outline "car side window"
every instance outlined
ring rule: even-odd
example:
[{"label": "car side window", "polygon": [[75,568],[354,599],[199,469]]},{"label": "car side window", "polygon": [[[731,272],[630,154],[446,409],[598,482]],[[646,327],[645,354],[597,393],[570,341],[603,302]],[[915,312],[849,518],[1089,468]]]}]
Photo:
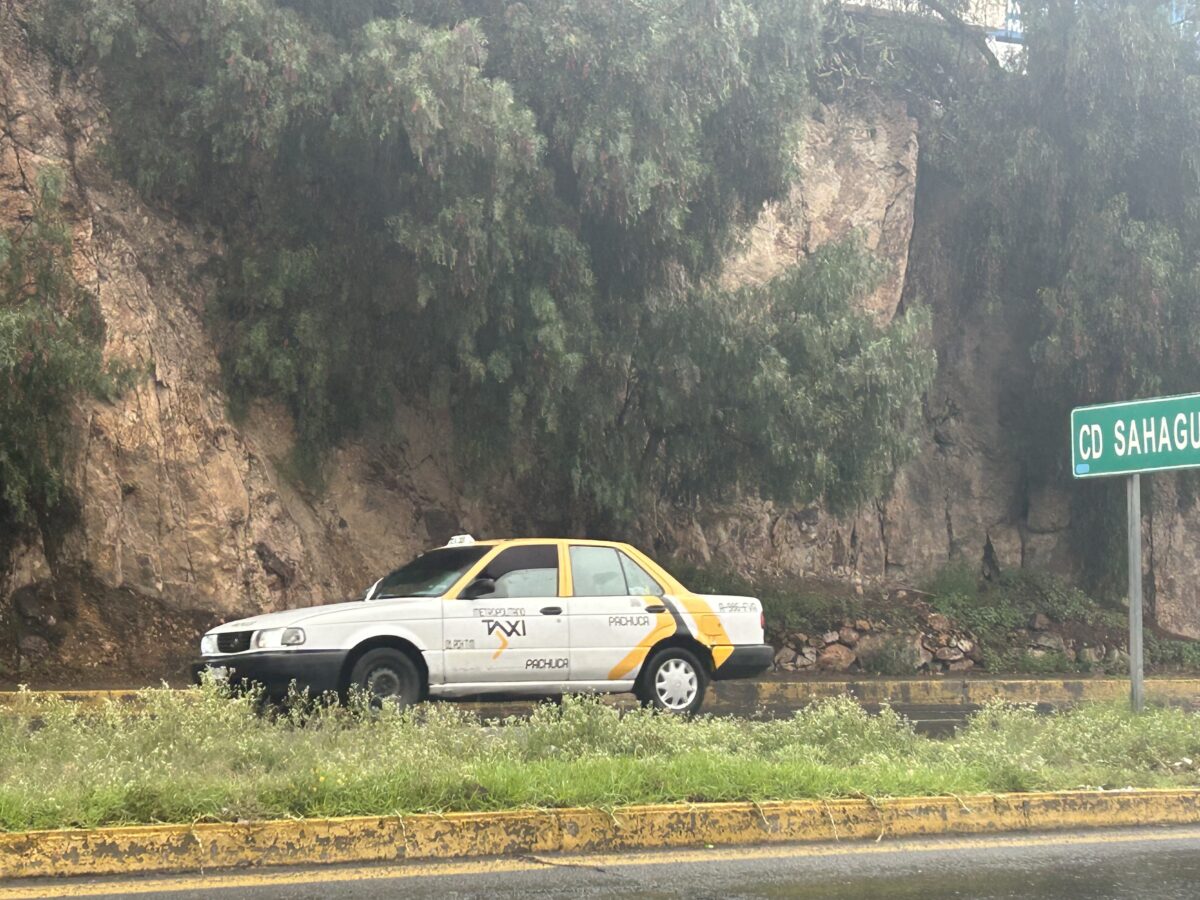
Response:
[{"label": "car side window", "polygon": [[624,553],[620,551],[619,555],[627,585],[627,590],[630,595],[643,596],[662,596],[664,592],[663,586],[641,566]]},{"label": "car side window", "polygon": [[569,548],[573,585],[573,593],[574,597],[599,596],[616,596],[628,594],[624,572],[616,549],[605,547],[573,546]]},{"label": "car side window", "polygon": [[495,580],[495,590],[478,598],[538,598],[558,596],[558,562],[557,547],[553,545],[533,545],[507,548],[487,564],[479,576]]}]

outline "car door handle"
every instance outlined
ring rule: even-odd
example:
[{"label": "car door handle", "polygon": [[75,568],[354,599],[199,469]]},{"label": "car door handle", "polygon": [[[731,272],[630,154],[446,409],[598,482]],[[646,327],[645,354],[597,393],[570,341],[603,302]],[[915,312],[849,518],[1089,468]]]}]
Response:
[{"label": "car door handle", "polygon": [[645,611],[648,613],[663,613],[667,611],[665,605],[658,604],[645,607]]},{"label": "car door handle", "polygon": [[562,615],[562,608],[557,606],[548,606],[543,608],[539,611],[544,615]]}]

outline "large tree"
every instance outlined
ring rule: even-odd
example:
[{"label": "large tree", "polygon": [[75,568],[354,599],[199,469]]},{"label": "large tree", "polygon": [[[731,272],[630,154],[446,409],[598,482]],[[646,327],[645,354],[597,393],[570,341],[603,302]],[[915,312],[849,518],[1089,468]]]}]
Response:
[{"label": "large tree", "polygon": [[311,454],[367,424],[386,423],[397,396],[451,408],[462,457],[480,480],[512,472],[542,520],[596,529],[636,516],[655,500],[718,496],[735,487],[781,498],[852,503],[882,487],[895,461],[911,448],[906,417],[933,371],[918,315],[882,328],[854,306],[874,285],[878,270],[852,244],[831,250],[779,284],[730,295],[714,284],[735,232],[795,176],[790,164],[821,50],[822,17],[816,0],[486,0],[316,3],[311,0],[49,0],[42,34],[66,64],[98,63],[111,109],[116,166],[151,198],[221,230],[228,243],[216,329],[235,396],[275,395],[289,403]]}]

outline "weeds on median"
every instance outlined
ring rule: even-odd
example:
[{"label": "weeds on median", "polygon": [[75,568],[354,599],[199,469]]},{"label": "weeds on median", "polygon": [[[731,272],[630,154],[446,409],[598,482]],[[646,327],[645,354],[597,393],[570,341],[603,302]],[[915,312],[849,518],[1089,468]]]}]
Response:
[{"label": "weeds on median", "polygon": [[793,799],[811,797],[916,795],[1084,787],[1162,786],[1197,783],[1194,760],[1200,760],[1200,714],[1158,709],[1136,718],[1116,706],[1091,706],[1052,716],[1006,705],[989,706],[952,740],[926,739],[890,710],[871,717],[848,697],[817,703],[784,720],[763,721],[705,718],[688,722],[640,710],[622,714],[596,700],[575,698],[539,707],[529,719],[484,723],[452,705],[434,704],[401,713],[302,702],[275,716],[259,716],[255,697],[229,698],[215,685],[187,692],[145,691],[139,714],[117,703],[89,712],[55,700],[29,698],[0,715],[0,830],[127,824],[584,805],[604,807],[653,802]]}]

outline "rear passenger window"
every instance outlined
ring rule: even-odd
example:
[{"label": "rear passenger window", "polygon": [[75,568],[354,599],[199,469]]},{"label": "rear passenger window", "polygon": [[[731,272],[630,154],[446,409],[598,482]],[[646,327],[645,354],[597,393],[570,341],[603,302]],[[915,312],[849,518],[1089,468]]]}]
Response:
[{"label": "rear passenger window", "polygon": [[596,596],[618,596],[628,594],[626,582],[620,559],[615,549],[604,547],[573,546],[569,548],[573,585],[573,593],[575,597]]},{"label": "rear passenger window", "polygon": [[492,598],[538,598],[558,596],[558,568],[557,547],[552,545],[535,545],[509,548],[501,552],[485,567],[480,576],[494,579],[496,584],[495,592],[481,596]]},{"label": "rear passenger window", "polygon": [[630,595],[643,596],[662,596],[664,592],[662,586],[641,566],[623,552],[619,554],[627,585],[627,591]]}]

